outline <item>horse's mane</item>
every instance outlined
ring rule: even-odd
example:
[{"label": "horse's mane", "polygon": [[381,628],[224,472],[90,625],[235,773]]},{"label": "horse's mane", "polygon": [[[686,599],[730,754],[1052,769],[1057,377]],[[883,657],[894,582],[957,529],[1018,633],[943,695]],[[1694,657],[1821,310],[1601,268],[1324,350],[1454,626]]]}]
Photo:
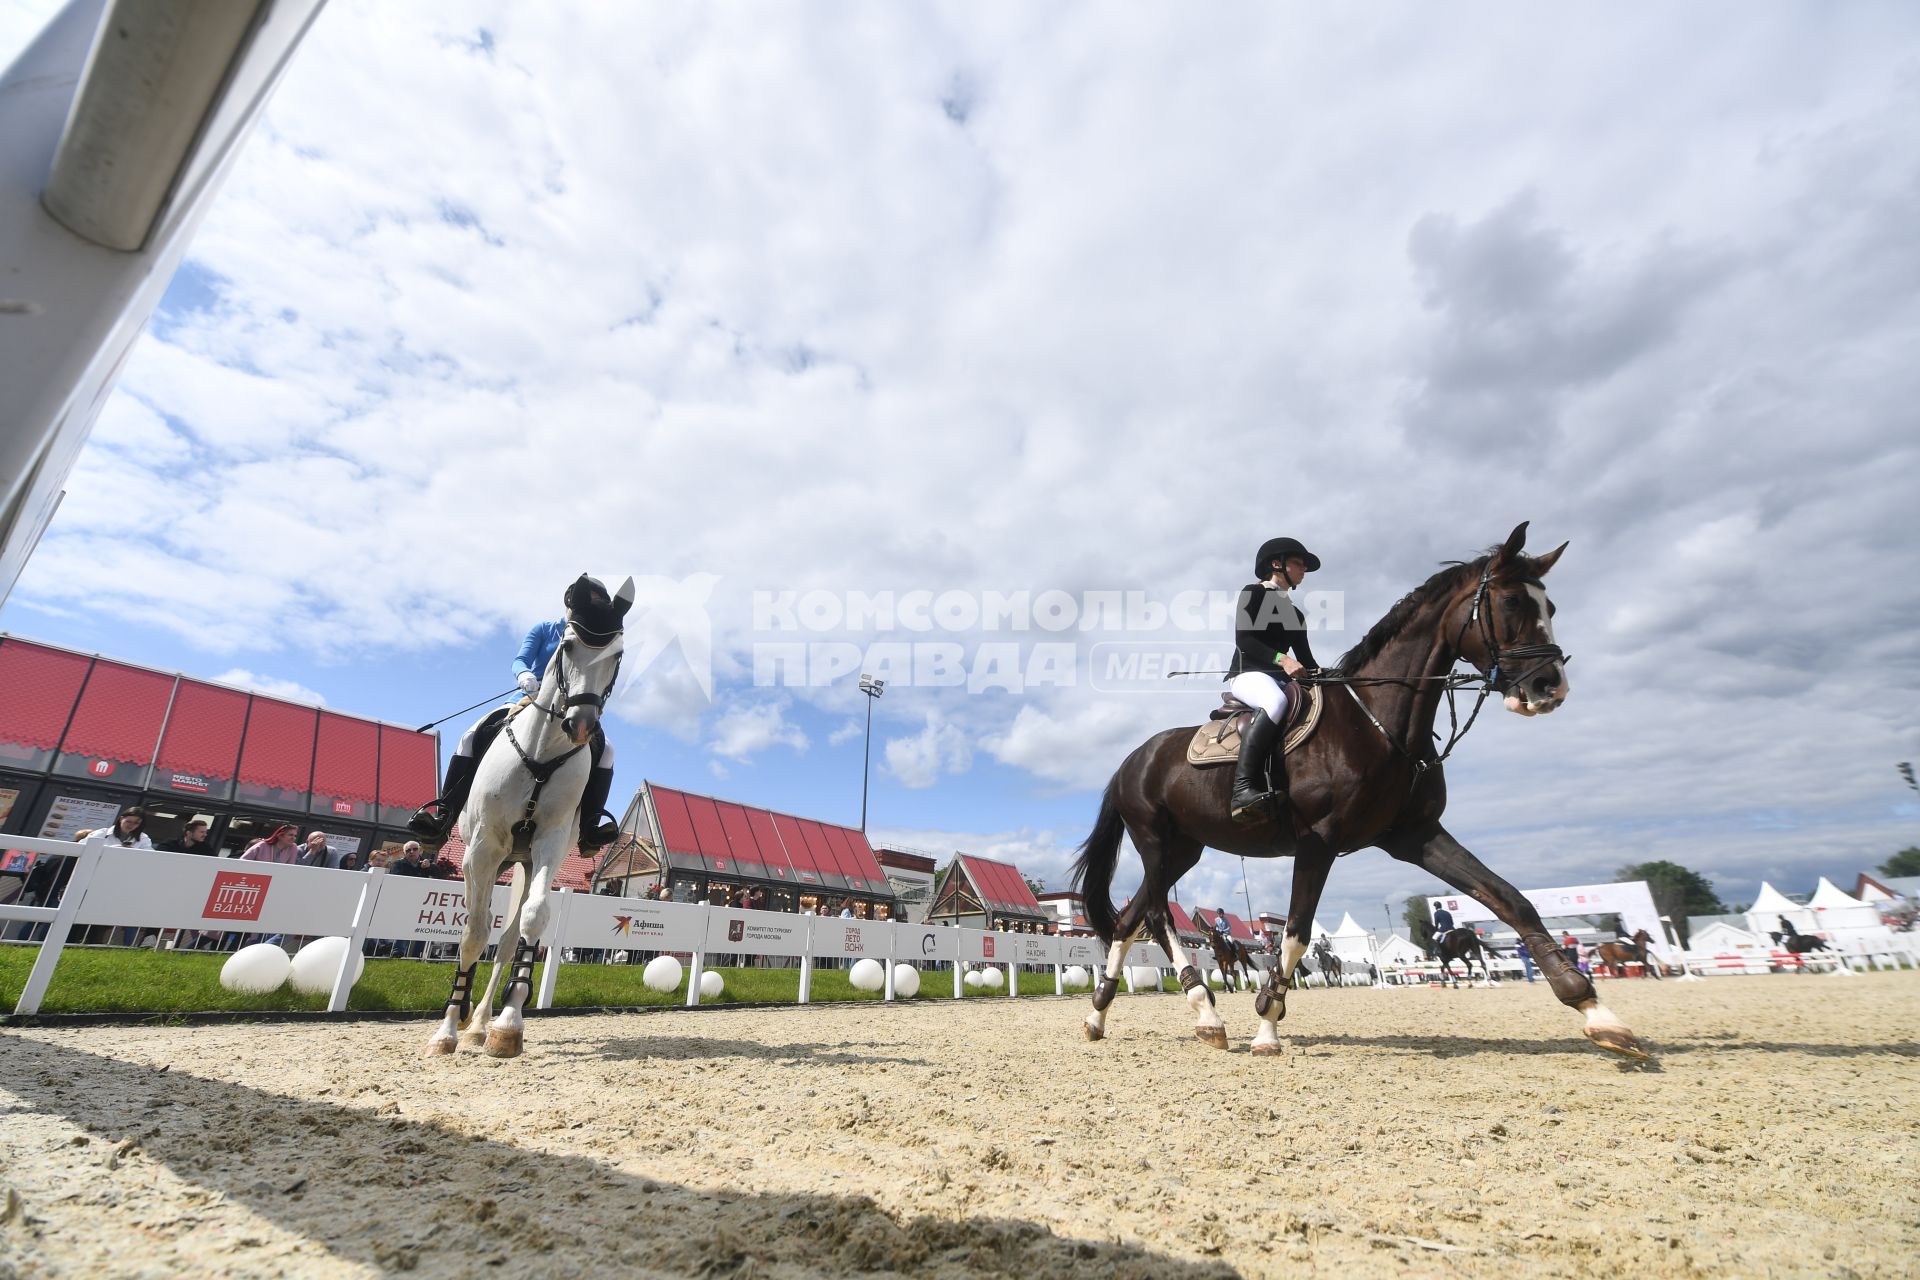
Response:
[{"label": "horse's mane", "polygon": [[[1376,657],[1422,608],[1433,600],[1450,594],[1478,576],[1500,548],[1494,547],[1473,560],[1447,563],[1426,581],[1403,596],[1366,634],[1360,642],[1341,657],[1337,669],[1341,675],[1355,675],[1362,666]],[[1530,568],[1533,558],[1523,554],[1515,558],[1531,578],[1539,575]]]},{"label": "horse's mane", "polygon": [[1473,561],[1449,563],[1423,583],[1402,596],[1361,640],[1339,660],[1339,674],[1352,675],[1376,657],[1422,608],[1435,599],[1451,594],[1471,578],[1477,577],[1494,552],[1490,551]]}]

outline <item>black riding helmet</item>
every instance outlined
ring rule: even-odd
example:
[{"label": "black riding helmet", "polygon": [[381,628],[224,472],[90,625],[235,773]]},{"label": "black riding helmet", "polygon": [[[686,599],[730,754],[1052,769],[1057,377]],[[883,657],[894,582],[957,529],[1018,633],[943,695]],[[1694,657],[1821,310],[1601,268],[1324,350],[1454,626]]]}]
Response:
[{"label": "black riding helmet", "polygon": [[1262,544],[1257,554],[1254,575],[1255,581],[1265,581],[1272,573],[1272,562],[1277,559],[1284,564],[1286,560],[1297,557],[1305,561],[1309,572],[1319,571],[1321,564],[1320,559],[1295,538],[1281,537],[1268,540]]}]

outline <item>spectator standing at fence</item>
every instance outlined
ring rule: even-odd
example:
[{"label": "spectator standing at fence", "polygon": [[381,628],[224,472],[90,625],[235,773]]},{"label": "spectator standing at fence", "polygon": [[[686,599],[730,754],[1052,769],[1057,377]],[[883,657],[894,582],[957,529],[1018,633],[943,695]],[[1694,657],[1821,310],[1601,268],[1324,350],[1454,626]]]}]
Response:
[{"label": "spectator standing at fence", "polygon": [[1564,934],[1561,945],[1577,969],[1583,973],[1587,971],[1586,965],[1582,963],[1581,948],[1577,939],[1569,931]]},{"label": "spectator standing at fence", "polygon": [[[128,804],[113,821],[112,827],[97,827],[91,831],[75,831],[72,838],[81,842],[93,835],[104,835],[109,844],[116,844],[122,848],[154,848],[154,842],[146,837],[146,811],[137,804]],[[55,898],[67,888],[67,879],[73,878],[73,859],[60,858],[60,870],[51,877]],[[85,942],[111,942],[114,933],[112,925],[92,925],[80,938]],[[134,935],[133,929],[122,929],[120,946],[131,946]],[[27,889],[33,889],[33,877],[27,877]],[[55,906],[51,899],[45,906]]]},{"label": "spectator standing at fence", "polygon": [[299,861],[300,851],[296,844],[297,828],[291,824],[279,824],[266,836],[253,842],[240,854],[240,859],[285,864],[293,864]]},{"label": "spectator standing at fence", "polygon": [[1522,962],[1526,981],[1532,984],[1535,980],[1534,965],[1527,947],[1523,940],[1515,945],[1515,955]]},{"label": "spectator standing at fence", "polygon": [[855,917],[851,899],[847,899],[843,904],[839,914],[840,918],[846,919]]}]

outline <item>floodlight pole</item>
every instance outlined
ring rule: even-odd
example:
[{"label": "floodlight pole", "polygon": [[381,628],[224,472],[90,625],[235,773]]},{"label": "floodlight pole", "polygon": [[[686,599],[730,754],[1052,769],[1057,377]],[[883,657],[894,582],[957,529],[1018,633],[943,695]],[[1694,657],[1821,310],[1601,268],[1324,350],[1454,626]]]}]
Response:
[{"label": "floodlight pole", "polygon": [[867,828],[867,819],[870,761],[871,726],[873,704],[884,692],[885,682],[863,674],[859,682],[859,689],[868,697],[865,736],[863,751],[863,773],[861,819],[860,828],[864,834]]}]

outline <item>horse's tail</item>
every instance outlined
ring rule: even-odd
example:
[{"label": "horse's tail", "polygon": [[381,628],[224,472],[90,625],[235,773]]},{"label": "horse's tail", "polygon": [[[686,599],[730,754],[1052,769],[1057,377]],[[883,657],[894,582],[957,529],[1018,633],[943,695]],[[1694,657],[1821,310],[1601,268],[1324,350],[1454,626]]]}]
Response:
[{"label": "horse's tail", "polygon": [[1082,894],[1089,925],[1103,942],[1112,944],[1117,927],[1117,911],[1109,896],[1124,827],[1117,803],[1119,782],[1117,773],[1105,790],[1094,828],[1080,848],[1078,857],[1072,866],[1070,883]]}]

